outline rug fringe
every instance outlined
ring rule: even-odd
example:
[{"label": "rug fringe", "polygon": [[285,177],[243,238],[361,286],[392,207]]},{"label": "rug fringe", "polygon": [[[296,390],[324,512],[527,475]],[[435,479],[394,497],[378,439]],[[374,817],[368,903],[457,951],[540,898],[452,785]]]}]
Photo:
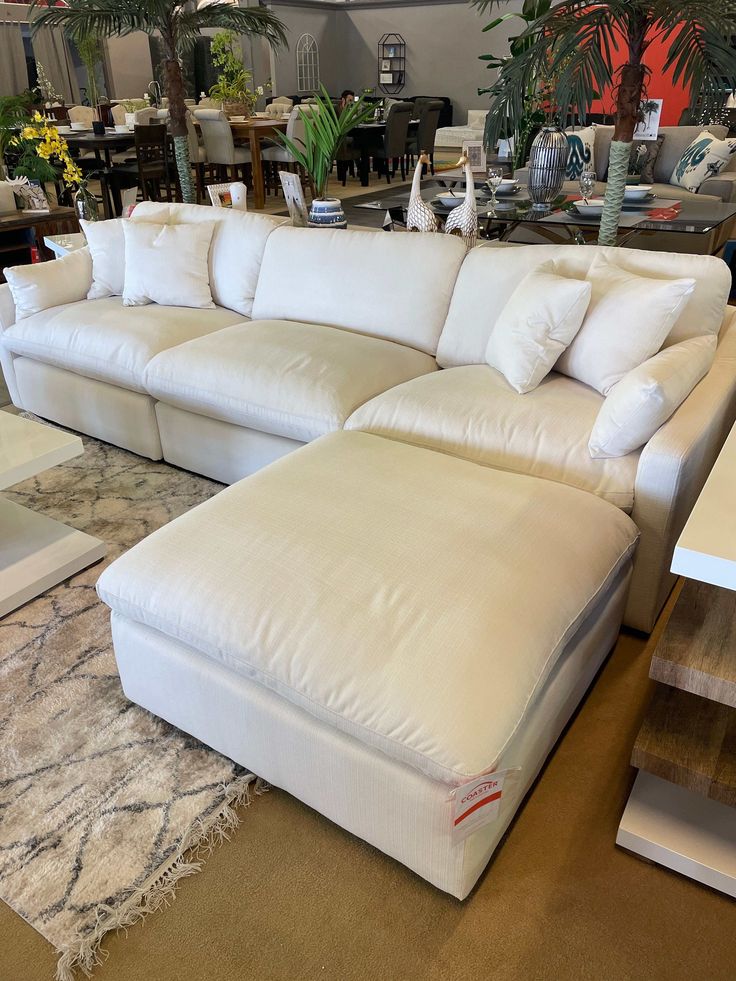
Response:
[{"label": "rug fringe", "polygon": [[176,886],[182,878],[200,872],[202,865],[201,856],[209,857],[215,846],[230,838],[229,833],[239,825],[240,819],[235,809],[250,804],[254,795],[259,796],[269,789],[266,782],[252,774],[245,774],[223,788],[224,800],[219,810],[204,821],[198,820],[183,837],[176,856],[154,874],[117,909],[104,905],[98,907],[95,927],[91,932],[67,947],[58,949],[60,956],[56,972],[56,981],[73,981],[78,968],[89,978],[94,967],[102,963],[107,955],[101,948],[102,939],[112,930],[126,930],[149,914],[169,904],[175,897]]}]

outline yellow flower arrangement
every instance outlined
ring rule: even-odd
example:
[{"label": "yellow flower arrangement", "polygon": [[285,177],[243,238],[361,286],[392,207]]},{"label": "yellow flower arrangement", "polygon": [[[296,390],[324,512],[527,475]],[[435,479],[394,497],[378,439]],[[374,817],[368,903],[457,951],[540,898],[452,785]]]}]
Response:
[{"label": "yellow flower arrangement", "polygon": [[[65,139],[60,136],[56,127],[36,111],[33,115],[31,124],[24,126],[20,135],[11,140],[11,145],[22,148],[24,160],[20,162],[21,166],[16,168],[16,173],[33,166],[29,158],[29,152],[47,163],[49,168],[53,167],[52,161],[58,161],[62,169],[62,178],[67,185],[80,185],[84,183],[84,177],[81,170],[71,156]],[[36,175],[26,174],[30,177]]]}]

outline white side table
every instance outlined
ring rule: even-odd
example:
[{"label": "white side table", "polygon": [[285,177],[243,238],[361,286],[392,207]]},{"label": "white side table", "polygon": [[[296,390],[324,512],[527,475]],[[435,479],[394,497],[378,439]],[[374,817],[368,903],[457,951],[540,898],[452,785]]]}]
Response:
[{"label": "white side table", "polygon": [[616,840],[623,847],[736,898],[736,428],[727,439],[675,548],[671,570],[688,577],[653,654],[649,677],[659,682],[633,749],[631,763],[640,769],[620,824]]},{"label": "white side table", "polygon": [[86,238],[82,232],[78,232],[61,235],[50,235],[44,237],[44,243],[50,251],[54,252],[56,259],[83,248],[86,244]]},{"label": "white side table", "polygon": [[[8,613],[102,558],[106,552],[106,543],[5,499],[0,495],[0,618]],[[84,453],[81,438],[6,412],[0,412],[0,491]]]}]

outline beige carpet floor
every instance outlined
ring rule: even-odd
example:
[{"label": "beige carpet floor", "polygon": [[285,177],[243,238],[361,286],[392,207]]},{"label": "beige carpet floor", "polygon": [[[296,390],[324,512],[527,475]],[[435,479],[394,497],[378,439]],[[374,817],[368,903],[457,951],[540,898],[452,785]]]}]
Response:
[{"label": "beige carpet floor", "polygon": [[[174,905],[108,941],[109,960],[94,973],[98,981],[308,981],[318,978],[334,981],[568,981],[728,981],[736,977],[736,904],[725,897],[615,848],[615,833],[633,777],[627,758],[649,695],[647,644],[640,638],[623,633],[612,656],[473,894],[463,904],[445,895],[278,790],[273,790],[249,810],[247,826],[210,857],[202,873],[182,882]],[[55,956],[43,939],[6,907],[0,905],[0,980],[5,981],[48,981],[53,975]]]}]

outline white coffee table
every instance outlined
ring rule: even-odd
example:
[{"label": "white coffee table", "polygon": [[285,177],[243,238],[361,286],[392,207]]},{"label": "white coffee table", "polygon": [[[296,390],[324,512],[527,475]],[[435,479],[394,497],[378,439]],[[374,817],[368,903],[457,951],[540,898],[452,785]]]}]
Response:
[{"label": "white coffee table", "polygon": [[[5,499],[0,494],[0,618],[57,584],[102,558],[106,551],[106,543]],[[81,438],[5,412],[0,412],[0,491],[84,453]]]}]

